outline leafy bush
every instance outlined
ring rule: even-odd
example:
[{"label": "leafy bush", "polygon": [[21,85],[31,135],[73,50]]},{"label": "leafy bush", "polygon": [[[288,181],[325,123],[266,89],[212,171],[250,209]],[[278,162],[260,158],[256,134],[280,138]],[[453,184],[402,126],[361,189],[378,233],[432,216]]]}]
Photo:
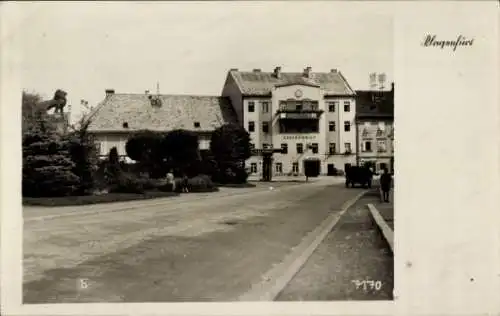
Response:
[{"label": "leafy bush", "polygon": [[136,178],[134,175],[126,173],[121,173],[115,183],[110,186],[109,193],[129,193],[142,194],[145,193],[144,182]]},{"label": "leafy bush", "polygon": [[188,182],[189,191],[192,192],[211,192],[218,191],[218,189],[212,181],[209,176],[205,175],[199,175],[197,176],[189,179]]}]

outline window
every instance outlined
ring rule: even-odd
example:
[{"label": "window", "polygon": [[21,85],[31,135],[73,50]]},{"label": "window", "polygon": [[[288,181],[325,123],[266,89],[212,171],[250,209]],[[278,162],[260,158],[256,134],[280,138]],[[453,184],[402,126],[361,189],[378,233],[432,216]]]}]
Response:
[{"label": "window", "polygon": [[251,120],[248,124],[248,128],[249,132],[254,132],[255,130],[255,123],[252,121]]},{"label": "window", "polygon": [[336,144],[334,143],[330,143],[329,146],[329,154],[331,154],[331,155],[335,154],[336,150]]},{"label": "window", "polygon": [[380,142],[379,140],[377,145],[378,149],[378,152],[385,152],[386,150],[386,142],[382,140]]},{"label": "window", "polygon": [[345,132],[349,132],[350,130],[350,123],[349,121],[345,121],[344,124],[344,130]]},{"label": "window", "polygon": [[288,152],[288,147],[286,143],[282,143],[281,146],[282,152],[283,154],[287,154]]},{"label": "window", "polygon": [[379,122],[378,125],[378,129],[382,131],[385,131],[385,123],[383,122]]},{"label": "window", "polygon": [[275,164],[275,171],[278,175],[279,174],[283,173],[282,167],[282,163],[280,162],[279,162]]},{"label": "window", "polygon": [[265,133],[269,133],[269,122],[262,122],[262,131]]},{"label": "window", "polygon": [[350,153],[351,151],[351,143],[347,142],[344,144],[345,148],[345,152],[346,152]]},{"label": "window", "polygon": [[367,128],[371,126],[371,122],[367,122],[369,121],[365,122],[364,123],[365,128]]},{"label": "window", "polygon": [[255,149],[255,144],[251,143],[250,144],[250,149],[253,150]]},{"label": "window", "polygon": [[124,127],[122,128],[128,128],[129,127],[128,122],[124,122],[122,126]]},{"label": "window", "polygon": [[200,122],[194,122],[194,126],[195,128],[199,128],[200,126]]},{"label": "window", "polygon": [[100,155],[101,155],[101,142],[94,142],[95,147],[96,151],[97,154]]},{"label": "window", "polygon": [[318,144],[319,143],[312,143],[311,145],[312,153],[317,154],[318,152],[318,147],[319,149]]},{"label": "window", "polygon": [[262,102],[261,104],[262,108],[262,112],[264,113],[268,113],[269,111],[269,102]]},{"label": "window", "polygon": [[328,108],[329,112],[335,112],[336,104],[336,102],[328,102]]},{"label": "window", "polygon": [[301,102],[297,102],[296,105],[296,109],[297,111],[301,111],[303,107],[302,103]]},{"label": "window", "polygon": [[344,101],[344,112],[350,112],[350,101]]},{"label": "window", "polygon": [[297,143],[296,145],[296,149],[298,154],[302,154],[303,152],[303,144],[301,143]]},{"label": "window", "polygon": [[330,121],[329,124],[329,131],[335,131],[335,126],[336,128],[335,121]]},{"label": "window", "polygon": [[248,112],[255,112],[255,102],[251,101],[249,102],[248,103]]},{"label": "window", "polygon": [[369,152],[373,151],[372,150],[371,142],[370,141],[366,141],[365,143],[364,141],[364,151]]},{"label": "window", "polygon": [[250,172],[253,173],[257,173],[257,163],[251,163],[251,165]]},{"label": "window", "polygon": [[292,166],[292,172],[294,173],[298,173],[299,171],[299,164],[298,162],[294,162]]}]

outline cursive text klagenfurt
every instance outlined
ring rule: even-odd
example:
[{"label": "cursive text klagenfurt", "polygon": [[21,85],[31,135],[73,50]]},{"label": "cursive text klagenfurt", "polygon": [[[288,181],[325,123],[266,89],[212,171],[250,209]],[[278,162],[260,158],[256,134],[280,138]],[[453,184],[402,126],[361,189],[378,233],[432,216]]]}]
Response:
[{"label": "cursive text klagenfurt", "polygon": [[473,38],[469,39],[461,35],[460,35],[454,40],[438,40],[436,35],[426,35],[423,42],[422,41],[422,46],[427,47],[438,47],[442,49],[446,47],[452,48],[453,51],[456,51],[457,47],[467,47],[472,46],[474,42]]}]

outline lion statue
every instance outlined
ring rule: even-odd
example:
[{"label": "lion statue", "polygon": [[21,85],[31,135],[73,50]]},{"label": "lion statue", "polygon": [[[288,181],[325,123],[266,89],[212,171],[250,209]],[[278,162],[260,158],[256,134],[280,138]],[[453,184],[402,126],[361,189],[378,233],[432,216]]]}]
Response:
[{"label": "lion statue", "polygon": [[54,113],[58,113],[63,114],[64,107],[66,106],[67,100],[66,98],[67,94],[66,92],[60,89],[59,89],[55,91],[54,96],[51,100],[43,101],[37,104],[37,109],[40,111],[46,112],[53,108],[56,109]]}]

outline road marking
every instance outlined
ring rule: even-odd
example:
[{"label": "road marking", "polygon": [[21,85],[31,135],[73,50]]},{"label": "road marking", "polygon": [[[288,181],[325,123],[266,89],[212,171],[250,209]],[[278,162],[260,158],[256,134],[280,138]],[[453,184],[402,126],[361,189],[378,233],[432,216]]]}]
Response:
[{"label": "road marking", "polygon": [[394,234],[392,230],[388,225],[386,221],[383,218],[380,213],[373,204],[367,204],[367,206],[370,212],[376,223],[382,232],[383,235],[390,247],[392,252],[394,253]]},{"label": "road marking", "polygon": [[338,222],[344,213],[364,195],[369,191],[365,190],[343,204],[340,212],[329,215],[318,227],[307,235],[297,247],[286,257],[284,261],[276,265],[261,277],[264,279],[258,283],[253,285],[250,290],[239,297],[237,301],[274,301],[287,285],[300,270],[316,249],[326,237]]}]

